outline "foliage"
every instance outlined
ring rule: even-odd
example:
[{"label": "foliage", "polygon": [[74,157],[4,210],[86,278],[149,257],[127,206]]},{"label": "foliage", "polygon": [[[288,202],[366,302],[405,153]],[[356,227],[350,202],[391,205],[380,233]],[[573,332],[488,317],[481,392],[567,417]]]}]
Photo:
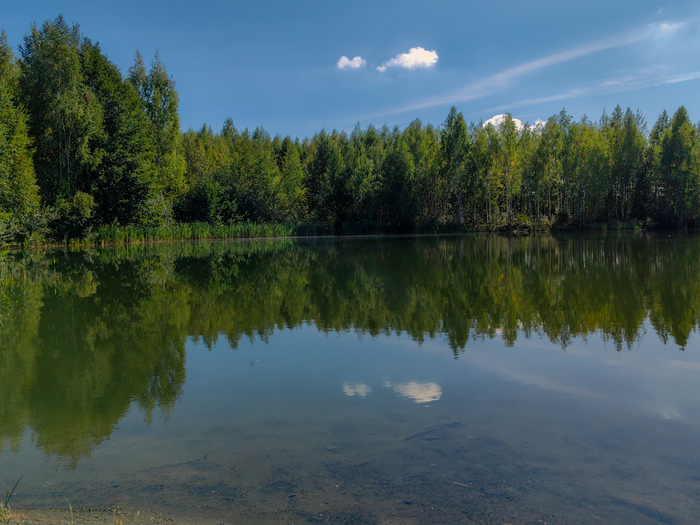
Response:
[{"label": "foliage", "polygon": [[36,181],[32,156],[31,139],[28,132],[27,119],[16,99],[17,67],[11,50],[7,44],[6,37],[3,32],[0,36],[0,243],[13,237],[16,229],[26,226],[33,214],[37,212],[40,204],[39,191]]},{"label": "foliage", "polygon": [[77,192],[69,199],[63,199],[56,203],[57,216],[52,225],[52,231],[54,236],[58,239],[77,239],[83,237],[92,224],[92,219],[96,205],[93,196],[83,192]]},{"label": "foliage", "polygon": [[175,197],[183,191],[185,186],[184,177],[185,163],[180,151],[181,136],[178,110],[179,100],[174,81],[168,74],[157,52],[150,69],[147,73],[141,54],[137,52],[134,66],[129,71],[128,81],[132,84],[141,99],[143,109],[148,121],[148,133],[154,152],[154,166],[155,170],[153,191],[159,192],[168,197]]},{"label": "foliage", "polygon": [[90,191],[95,169],[101,162],[104,152],[98,143],[104,137],[103,120],[104,111],[95,94],[85,83],[81,63],[84,41],[78,25],[69,26],[61,15],[54,22],[46,21],[40,28],[34,23],[20,48],[20,73],[19,82],[20,98],[29,115],[29,129],[36,148],[34,160],[42,196],[47,203],[52,204],[61,198],[69,199],[78,191]]},{"label": "foliage", "polygon": [[85,41],[82,57],[86,83],[95,93],[103,108],[105,133],[99,146],[106,152],[96,171],[92,194],[96,200],[95,218],[102,223],[132,224],[147,215],[145,208],[149,195],[156,193],[155,184],[154,149],[150,140],[148,119],[137,91],[131,83],[123,80],[118,68],[103,55],[98,45]]},{"label": "foliage", "polygon": [[509,114],[497,127],[467,122],[454,106],[439,129],[414,120],[404,130],[356,126],[350,133],[322,130],[309,139],[271,136],[262,128],[238,130],[229,118],[219,133],[206,126],[181,133],[176,85],[157,52],[149,68],[139,52],[125,79],[99,47],[60,15],[54,20],[31,26],[16,61],[4,33],[0,35],[0,237],[20,243],[46,235],[38,219],[54,214],[48,238],[88,240],[99,227],[169,227],[174,223],[203,223],[228,226],[238,222],[297,224],[297,230],[340,233],[490,230],[534,230],[627,224],[688,228],[700,223],[700,144],[697,131],[682,106],[670,120],[665,111],[649,133],[643,115],[618,106],[595,123],[585,117],[576,122],[564,109],[541,126],[520,128]]},{"label": "foliage", "polygon": [[665,198],[666,204],[663,210],[663,217],[671,226],[696,225],[700,216],[700,147],[696,131],[689,119],[685,108],[681,107],[676,112],[668,127],[664,131],[659,144],[660,150],[659,168],[661,192]]}]

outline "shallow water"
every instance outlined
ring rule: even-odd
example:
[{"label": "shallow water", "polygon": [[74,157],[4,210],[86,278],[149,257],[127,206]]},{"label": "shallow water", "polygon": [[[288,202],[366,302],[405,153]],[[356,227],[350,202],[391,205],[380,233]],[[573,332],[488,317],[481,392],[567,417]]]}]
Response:
[{"label": "shallow water", "polygon": [[22,507],[127,505],[172,515],[256,523],[452,523],[456,522],[545,523],[696,523],[700,517],[700,237],[627,234],[524,238],[468,237],[268,241],[175,245],[48,253],[2,263],[0,345],[0,478],[9,484],[24,474],[13,503]]}]

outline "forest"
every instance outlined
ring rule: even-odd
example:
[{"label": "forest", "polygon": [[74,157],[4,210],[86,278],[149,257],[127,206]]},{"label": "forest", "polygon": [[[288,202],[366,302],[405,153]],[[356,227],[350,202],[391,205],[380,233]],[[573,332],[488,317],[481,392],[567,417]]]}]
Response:
[{"label": "forest", "polygon": [[148,65],[139,52],[126,75],[75,25],[60,16],[41,25],[32,24],[16,54],[3,31],[0,37],[0,243],[89,242],[138,238],[134,231],[167,231],[168,238],[319,233],[407,233],[411,232],[548,230],[554,228],[696,228],[700,218],[700,130],[681,105],[672,116],[664,111],[650,128],[641,112],[618,106],[595,121],[584,116],[577,122],[564,110],[536,126],[521,126],[508,114],[499,126],[467,123],[454,106],[439,128],[416,119],[404,129],[356,125],[351,133],[321,130],[311,138],[272,137],[262,128],[238,130],[230,118],[217,133],[207,125],[181,132],[176,85],[157,53]]}]

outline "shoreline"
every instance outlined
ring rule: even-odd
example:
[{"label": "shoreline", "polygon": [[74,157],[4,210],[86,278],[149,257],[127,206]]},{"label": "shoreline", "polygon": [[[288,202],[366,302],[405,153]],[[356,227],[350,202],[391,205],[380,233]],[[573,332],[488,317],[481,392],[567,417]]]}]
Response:
[{"label": "shoreline", "polygon": [[23,243],[8,242],[3,246],[13,250],[32,248],[38,249],[53,248],[79,248],[144,245],[184,242],[202,242],[243,240],[326,238],[385,237],[401,237],[447,235],[495,235],[512,236],[573,234],[590,233],[655,232],[681,233],[697,231],[697,228],[669,228],[656,225],[647,226],[634,223],[592,223],[594,224],[556,225],[546,228],[511,228],[464,227],[463,229],[447,228],[435,231],[422,230],[399,232],[388,227],[371,231],[365,231],[361,228],[340,233],[327,233],[331,230],[320,226],[313,230],[305,230],[285,225],[262,225],[254,231],[238,231],[234,234],[214,235],[209,228],[214,229],[215,225],[202,224],[207,234],[189,232],[183,235],[181,231],[174,235],[172,231],[167,231],[170,227],[144,229],[135,233],[133,227],[125,227],[119,230],[119,235],[107,237],[100,233],[91,238],[75,239],[66,239],[60,242],[51,241]]}]

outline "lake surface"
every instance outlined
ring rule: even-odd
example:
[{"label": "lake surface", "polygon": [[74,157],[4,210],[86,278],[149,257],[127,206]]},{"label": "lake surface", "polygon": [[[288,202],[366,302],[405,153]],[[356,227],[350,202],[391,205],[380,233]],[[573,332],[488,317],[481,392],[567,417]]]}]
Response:
[{"label": "lake surface", "polygon": [[122,505],[171,515],[239,523],[698,523],[700,511],[700,235],[636,234],[525,237],[473,236],[287,240],[173,244],[10,255],[0,262],[0,478],[10,486],[24,474],[12,503],[17,508]]}]

